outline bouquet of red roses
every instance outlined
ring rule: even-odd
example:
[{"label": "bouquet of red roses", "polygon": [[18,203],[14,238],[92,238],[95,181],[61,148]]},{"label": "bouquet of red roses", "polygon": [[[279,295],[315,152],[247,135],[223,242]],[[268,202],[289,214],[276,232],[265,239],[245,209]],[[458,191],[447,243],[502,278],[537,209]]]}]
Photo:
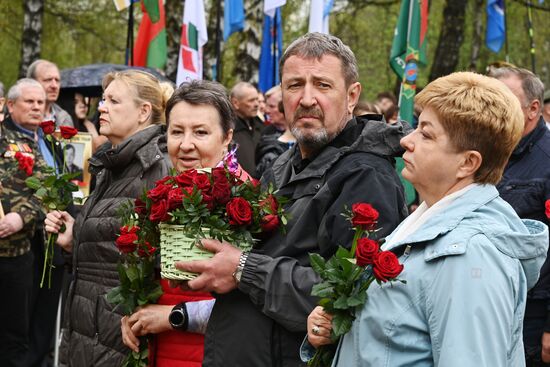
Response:
[{"label": "bouquet of red roses", "polygon": [[[44,207],[47,211],[58,210],[65,210],[73,201],[73,197],[72,193],[79,190],[78,186],[72,182],[80,173],[68,173],[67,167],[65,163],[65,145],[63,148],[63,162],[61,167],[57,167],[57,162],[54,156],[54,167],[46,167],[44,176],[32,176],[26,179],[26,185],[36,191],[35,195],[40,198]],[[47,276],[49,289],[51,285],[51,269],[54,267],[53,262],[53,257],[54,245],[58,235],[49,233],[48,236],[45,249],[45,255],[42,278],[40,284],[41,289]],[[55,121],[44,121],[39,125],[43,131],[45,138],[51,144],[51,150],[55,156],[55,148],[56,142],[52,135],[55,131]],[[78,133],[78,130],[72,127],[64,126],[60,126],[60,134],[63,140],[68,143],[72,137]],[[64,231],[64,226],[61,230]]]},{"label": "bouquet of red roses", "polygon": [[[245,249],[252,247],[257,240],[278,228],[282,229],[286,221],[282,207],[284,199],[275,197],[272,186],[263,192],[257,181],[243,181],[228,167],[224,166],[202,171],[191,170],[165,177],[157,182],[154,188],[145,192],[133,202],[122,206],[119,214],[124,224],[116,241],[116,245],[122,255],[121,261],[118,266],[120,285],[107,293],[107,300],[111,303],[122,307],[125,314],[130,315],[136,307],[155,302],[162,293],[159,283],[155,278],[154,259],[160,244],[162,276],[173,279],[191,279],[194,275],[190,273],[186,274],[174,268],[173,263],[179,259],[173,253],[181,254],[185,250],[190,250],[195,254],[202,251],[204,256],[213,255],[193,245],[199,240],[206,237],[227,241]],[[140,343],[140,352],[130,352],[123,366],[147,366],[147,343]],[[183,278],[178,276],[184,274]]]},{"label": "bouquet of red roses", "polygon": [[334,357],[338,340],[351,329],[352,324],[355,319],[355,311],[363,306],[367,300],[367,288],[375,281],[380,284],[384,282],[393,281],[406,282],[397,278],[404,268],[399,262],[397,257],[392,251],[381,251],[379,243],[370,237],[375,233],[379,214],[377,210],[367,203],[357,203],[352,206],[351,212],[347,211],[344,216],[349,219],[355,232],[350,251],[340,246],[335,254],[327,261],[318,254],[310,254],[310,260],[312,267],[320,276],[322,280],[312,288],[312,295],[320,297],[319,304],[325,311],[333,316],[332,320],[331,339],[336,343],[319,347],[313,358],[307,363],[311,366],[330,366]]},{"label": "bouquet of red roses", "polygon": [[212,254],[195,245],[201,238],[212,238],[231,243],[243,249],[249,249],[262,237],[287,223],[283,212],[281,198],[276,198],[272,185],[263,191],[256,180],[242,180],[226,166],[206,170],[188,170],[182,173],[168,176],[158,181],[155,187],[136,199],[133,207],[126,208],[122,215],[124,224],[141,228],[137,231],[138,243],[160,244],[162,263],[162,276],[171,279],[192,279],[196,274],[182,272],[174,268],[174,261],[185,259],[189,260],[211,256]]}]

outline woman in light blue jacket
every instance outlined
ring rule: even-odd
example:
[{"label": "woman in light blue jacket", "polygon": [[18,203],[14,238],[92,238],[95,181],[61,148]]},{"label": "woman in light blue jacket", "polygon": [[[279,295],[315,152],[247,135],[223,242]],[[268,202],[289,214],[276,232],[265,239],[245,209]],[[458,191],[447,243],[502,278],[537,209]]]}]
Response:
[{"label": "woman in light blue jacket", "polygon": [[[523,115],[517,99],[500,81],[472,73],[462,72],[440,78],[430,84],[417,96],[416,101],[423,109],[417,129],[400,142],[405,149],[403,176],[413,183],[424,202],[388,238],[382,249],[394,251],[405,268],[399,277],[408,283],[372,284],[368,290],[368,300],[362,310],[358,310],[351,331],[345,335],[337,351],[333,366],[373,366],[377,367],[422,366],[462,367],[467,366],[525,366],[522,336],[522,322],[527,291],[535,284],[548,247],[548,228],[539,221],[521,220],[507,203],[500,198],[494,185],[500,180],[505,164],[523,132]],[[321,308],[316,308],[308,319],[308,342],[315,347],[329,343],[330,327]],[[301,351],[305,360],[311,351],[306,342]]]}]

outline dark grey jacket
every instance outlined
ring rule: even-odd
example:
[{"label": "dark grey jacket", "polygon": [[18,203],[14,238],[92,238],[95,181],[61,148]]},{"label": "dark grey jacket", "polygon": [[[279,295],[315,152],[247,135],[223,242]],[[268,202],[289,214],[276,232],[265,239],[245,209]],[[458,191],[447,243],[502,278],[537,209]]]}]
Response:
[{"label": "dark grey jacket", "polygon": [[244,366],[249,367],[300,366],[299,347],[306,333],[306,318],[318,301],[310,295],[312,286],[320,280],[310,266],[308,254],[314,252],[330,257],[340,245],[349,246],[353,235],[348,221],[341,215],[346,205],[349,209],[355,202],[369,202],[380,211],[380,236],[388,235],[407,215],[402,186],[393,166],[393,156],[402,153],[398,140],[406,134],[402,125],[387,125],[384,121],[350,120],[345,129],[306,166],[298,174],[292,175],[293,166],[304,165],[297,146],[284,153],[264,175],[262,183],[273,182],[281,195],[290,198],[286,210],[290,217],[286,235],[278,232],[250,254],[244,269],[239,289],[224,295],[218,295],[209,323],[206,336],[204,366]]},{"label": "dark grey jacket", "polygon": [[90,170],[97,178],[96,188],[86,202],[76,221],[74,228],[73,264],[74,280],[70,288],[65,311],[66,324],[63,333],[61,358],[63,363],[73,367],[103,366],[108,367],[119,366],[129,350],[122,342],[120,327],[121,313],[114,311],[105,298],[105,294],[112,288],[118,285],[117,263],[119,259],[119,253],[114,243],[121,224],[117,216],[117,210],[121,204],[133,200],[147,188],[154,187],[155,181],[168,174],[168,165],[165,159],[166,146],[162,137],[164,129],[160,126],[153,126],[140,131],[114,149],[106,143],[90,160]]}]

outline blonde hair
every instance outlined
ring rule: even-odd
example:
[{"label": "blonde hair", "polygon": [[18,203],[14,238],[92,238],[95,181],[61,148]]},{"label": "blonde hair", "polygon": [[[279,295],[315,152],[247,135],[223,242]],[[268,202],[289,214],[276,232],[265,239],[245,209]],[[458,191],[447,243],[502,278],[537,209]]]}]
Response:
[{"label": "blonde hair", "polygon": [[146,72],[139,70],[123,70],[125,71],[111,72],[105,75],[102,82],[103,91],[115,80],[123,81],[134,93],[134,100],[137,105],[144,102],[151,102],[152,110],[150,120],[151,124],[166,124],[164,111],[166,107],[166,103],[171,96],[174,90],[171,84],[166,82],[161,82],[154,76]]},{"label": "blonde hair", "polygon": [[482,155],[482,164],[473,177],[475,182],[495,184],[499,182],[506,164],[513,150],[521,138],[524,126],[523,114],[518,100],[506,86],[498,80],[471,72],[458,72],[439,78],[427,85],[416,97],[415,101],[422,109],[430,108],[435,111],[452,144],[457,151],[476,150]]}]

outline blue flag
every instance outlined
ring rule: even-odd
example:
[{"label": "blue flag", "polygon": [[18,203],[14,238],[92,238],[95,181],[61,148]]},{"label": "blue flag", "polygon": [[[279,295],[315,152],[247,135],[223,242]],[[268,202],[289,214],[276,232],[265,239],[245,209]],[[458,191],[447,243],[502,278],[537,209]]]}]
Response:
[{"label": "blue flag", "polygon": [[487,10],[486,43],[487,47],[494,52],[499,52],[503,45],[506,37],[505,27],[505,23],[504,0],[487,0]]},{"label": "blue flag", "polygon": [[273,17],[266,15],[264,17],[264,22],[263,35],[260,59],[259,72],[259,90],[264,93],[272,87],[279,84],[279,60],[282,55],[282,31],[281,12],[280,8],[277,8]]},{"label": "blue flag", "polygon": [[243,0],[225,0],[224,13],[224,41],[226,41],[232,33],[240,31],[244,29],[244,21],[245,17],[244,12]]}]

